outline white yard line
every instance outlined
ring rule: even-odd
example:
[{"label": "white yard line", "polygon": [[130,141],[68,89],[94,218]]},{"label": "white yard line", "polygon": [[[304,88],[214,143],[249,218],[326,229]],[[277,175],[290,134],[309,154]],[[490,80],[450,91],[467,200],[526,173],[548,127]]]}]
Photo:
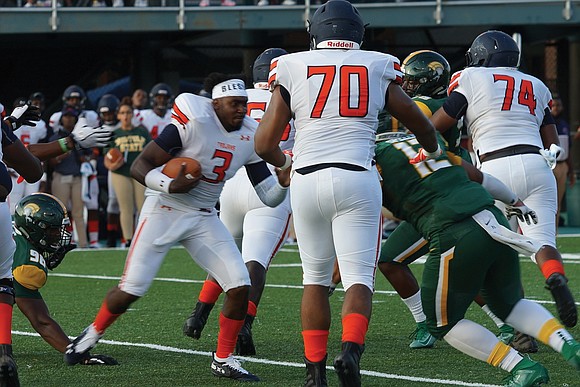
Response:
[{"label": "white yard line", "polygon": [[[424,383],[435,383],[449,385],[483,387],[496,387],[496,385],[466,382],[457,380],[424,378],[397,374],[392,374],[365,370],[361,370],[361,374],[369,376],[388,379],[405,380]],[[126,342],[102,339],[98,343],[128,347],[138,347],[145,348],[167,352],[179,353],[210,357],[212,352],[199,351],[179,348],[155,344]],[[253,357],[247,357],[235,356],[244,362],[248,362],[266,364],[286,367],[301,368],[305,367],[303,363],[285,362]],[[40,337],[39,333],[35,333],[20,331],[13,331],[11,334],[25,336]],[[333,367],[327,366],[327,370],[333,370]]]}]

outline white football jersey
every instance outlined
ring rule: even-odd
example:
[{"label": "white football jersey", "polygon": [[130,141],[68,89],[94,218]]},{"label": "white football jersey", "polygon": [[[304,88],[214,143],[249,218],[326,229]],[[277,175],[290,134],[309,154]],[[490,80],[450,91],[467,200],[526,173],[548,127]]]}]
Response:
[{"label": "white football jersey", "polygon": [[156,139],[166,126],[171,123],[171,110],[167,110],[167,111],[164,117],[159,116],[151,109],[146,109],[138,112],[135,116],[133,122],[137,122],[148,130],[150,134],[152,139]]},{"label": "white football jersey", "polygon": [[384,107],[387,88],[392,81],[400,82],[402,75],[398,59],[391,55],[369,51],[355,50],[317,49],[317,50],[288,54],[273,60],[269,79],[272,87],[280,83],[291,95],[290,108],[294,115],[296,130],[295,144],[293,149],[294,159],[293,168],[297,169],[312,165],[324,163],[347,163],[371,169],[374,155],[376,129],[378,125],[378,114]]},{"label": "white football jersey", "polygon": [[186,194],[166,194],[148,189],[148,194],[156,193],[160,195],[162,201],[168,205],[187,210],[192,208],[213,208],[217,202],[226,180],[230,179],[242,166],[262,161],[254,151],[254,136],[258,123],[250,117],[246,116],[240,129],[232,132],[227,132],[219,120],[212,105],[212,100],[207,98],[188,93],[182,93],[176,98],[173,107],[171,121],[178,129],[182,144],[182,148],[176,157],[188,157],[198,160],[202,167],[203,176],[198,185]]},{"label": "white football jersey", "polygon": [[23,125],[14,132],[14,133],[20,140],[24,145],[36,144],[47,136],[47,129],[46,124],[43,120],[39,120],[41,121],[36,122],[36,126]]},{"label": "white football jersey", "polygon": [[449,93],[455,91],[461,93],[467,100],[468,105],[464,118],[464,122],[473,140],[473,148],[477,154],[483,154],[500,149],[516,145],[531,145],[543,148],[539,130],[545,115],[545,110],[551,102],[551,93],[545,84],[537,78],[523,73],[514,68],[498,67],[494,68],[478,67],[469,67],[454,74],[450,82]]},{"label": "white football jersey", "polygon": [[[92,127],[98,127],[100,124],[99,118],[97,112],[90,110],[83,110],[82,115],[83,113],[85,117],[88,125]],[[49,120],[49,125],[55,133],[63,127],[60,125],[60,119],[63,113],[59,111],[52,114]]]}]

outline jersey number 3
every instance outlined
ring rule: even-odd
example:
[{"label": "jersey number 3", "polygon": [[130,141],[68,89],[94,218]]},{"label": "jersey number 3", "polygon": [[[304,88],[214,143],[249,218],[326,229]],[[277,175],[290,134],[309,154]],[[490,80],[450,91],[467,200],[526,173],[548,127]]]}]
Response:
[{"label": "jersey number 3", "polygon": [[[342,65],[339,69],[338,85],[339,95],[339,114],[343,117],[364,117],[368,114],[369,94],[369,88],[368,69],[364,66]],[[308,78],[315,76],[322,76],[322,82],[310,116],[312,118],[321,118],[324,109],[328,101],[330,93],[336,80],[337,66],[328,66],[308,66]]]}]

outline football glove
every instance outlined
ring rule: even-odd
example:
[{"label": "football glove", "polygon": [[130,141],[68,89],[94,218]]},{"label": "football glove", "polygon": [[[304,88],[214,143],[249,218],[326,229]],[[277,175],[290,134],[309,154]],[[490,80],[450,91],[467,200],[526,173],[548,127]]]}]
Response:
[{"label": "football glove", "polygon": [[[515,205],[510,205],[506,206],[505,211],[506,216],[508,220],[512,218],[510,217],[516,216],[520,222],[526,222],[529,226],[532,222],[537,225],[538,221],[537,216],[535,212],[528,207],[519,199]],[[516,204],[521,203],[521,206]]]},{"label": "football glove", "polygon": [[524,334],[520,332],[516,331],[515,335],[510,345],[512,347],[521,353],[534,353],[538,352],[538,345],[536,340],[531,336]]},{"label": "football glove", "polygon": [[559,146],[555,144],[551,144],[549,149],[542,149],[539,151],[546,161],[548,165],[551,169],[554,169],[556,165],[557,159],[561,152],[562,152],[562,148]]},{"label": "football glove", "polygon": [[427,152],[424,148],[420,148],[419,151],[416,156],[409,160],[410,164],[416,164],[424,161],[430,159],[435,159],[440,156],[442,155],[443,151],[439,145],[439,143],[437,149],[433,152]]},{"label": "football glove", "polygon": [[12,112],[10,116],[6,118],[10,123],[13,130],[17,130],[20,126],[25,125],[34,127],[39,120],[41,115],[40,110],[37,106],[27,104],[22,106],[16,107]]},{"label": "football glove", "polygon": [[114,365],[118,365],[118,362],[112,357],[105,355],[96,354],[94,355],[87,353],[85,358],[78,363],[81,365],[106,365],[110,366]]},{"label": "football glove", "polygon": [[104,147],[109,145],[112,133],[109,128],[101,126],[94,128],[89,125],[84,117],[80,117],[72,132],[71,136],[74,141],[76,146],[82,149],[97,147]]},{"label": "football glove", "polygon": [[59,249],[49,256],[50,257],[46,260],[47,268],[51,270],[55,269],[62,261],[67,253],[77,247],[77,245],[73,243],[70,243],[70,244],[62,246]]}]

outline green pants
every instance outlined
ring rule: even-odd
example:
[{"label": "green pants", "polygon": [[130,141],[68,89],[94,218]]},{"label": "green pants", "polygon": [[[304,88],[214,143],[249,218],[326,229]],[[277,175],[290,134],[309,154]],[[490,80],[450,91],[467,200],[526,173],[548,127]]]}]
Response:
[{"label": "green pants", "polygon": [[391,262],[409,265],[420,257],[427,254],[429,249],[428,243],[422,236],[410,223],[402,221],[390,235],[382,246],[381,253],[379,259],[379,263]]}]

